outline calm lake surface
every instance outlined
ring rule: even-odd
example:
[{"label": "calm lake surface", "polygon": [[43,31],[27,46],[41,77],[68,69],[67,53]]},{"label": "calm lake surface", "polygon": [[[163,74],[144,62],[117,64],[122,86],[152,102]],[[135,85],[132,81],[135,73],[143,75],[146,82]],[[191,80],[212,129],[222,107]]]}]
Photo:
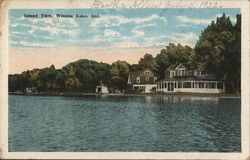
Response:
[{"label": "calm lake surface", "polygon": [[166,152],[241,152],[241,130],[240,126],[241,114],[241,98],[217,98],[195,97],[157,96],[108,96],[104,97],[98,96],[73,97],[39,96],[25,96],[9,95],[9,151],[80,151],[85,152],[98,151],[125,151]]}]

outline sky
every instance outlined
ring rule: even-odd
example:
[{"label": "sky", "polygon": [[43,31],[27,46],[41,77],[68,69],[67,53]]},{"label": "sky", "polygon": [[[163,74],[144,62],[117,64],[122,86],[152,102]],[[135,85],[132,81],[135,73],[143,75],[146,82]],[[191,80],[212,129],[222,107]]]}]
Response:
[{"label": "sky", "polygon": [[[182,45],[187,45],[194,47],[202,30],[206,28],[211,22],[224,13],[229,16],[233,24],[236,22],[236,15],[240,13],[240,9],[159,9],[144,9],[141,8],[137,9],[45,9],[13,9],[9,11],[9,73],[12,74],[36,68],[41,68],[48,67],[53,64],[58,69],[71,62],[81,59],[90,59],[111,64],[118,60],[125,60],[132,64],[137,63],[142,56],[146,53],[154,55],[159,54],[161,49],[165,48],[170,43],[179,43]],[[56,17],[57,14],[68,15],[72,15],[73,18]],[[38,18],[28,18],[23,15],[34,15],[38,14]],[[87,18],[76,18],[76,14],[89,16]],[[42,19],[41,14],[53,15]],[[90,15],[99,15],[99,17],[93,18]]]}]

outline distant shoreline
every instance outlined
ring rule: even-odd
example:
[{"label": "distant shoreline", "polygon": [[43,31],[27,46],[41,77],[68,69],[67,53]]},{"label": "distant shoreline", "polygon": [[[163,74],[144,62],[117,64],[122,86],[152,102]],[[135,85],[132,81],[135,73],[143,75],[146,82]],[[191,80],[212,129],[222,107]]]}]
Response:
[{"label": "distant shoreline", "polygon": [[90,96],[166,96],[183,97],[209,97],[228,98],[241,98],[241,95],[233,94],[220,94],[202,93],[90,93],[72,92],[41,92],[39,93],[9,93],[9,95],[15,95],[34,96],[69,96],[73,97]]}]

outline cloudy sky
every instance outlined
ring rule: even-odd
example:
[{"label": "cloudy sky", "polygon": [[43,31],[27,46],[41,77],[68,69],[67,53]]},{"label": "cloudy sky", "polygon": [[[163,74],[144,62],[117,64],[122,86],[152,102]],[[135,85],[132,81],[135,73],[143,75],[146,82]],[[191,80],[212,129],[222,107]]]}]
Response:
[{"label": "cloudy sky", "polygon": [[[9,15],[9,46],[10,50],[9,55],[9,73],[20,73],[28,69],[47,67],[52,64],[59,68],[68,63],[76,60],[85,58],[108,63],[111,63],[119,59],[128,61],[130,63],[137,63],[139,59],[146,53],[150,53],[154,55],[158,54],[160,50],[170,43],[178,43],[185,45],[194,46],[202,30],[224,12],[235,23],[237,14],[241,13],[239,9],[95,9],[41,10],[10,10]],[[58,18],[55,14],[73,15],[73,18]],[[38,18],[25,18],[23,14],[38,14]],[[54,18],[41,18],[40,14],[50,14]],[[76,18],[76,14],[81,15],[87,15],[89,18]],[[99,15],[99,18],[91,18],[91,15]]]}]

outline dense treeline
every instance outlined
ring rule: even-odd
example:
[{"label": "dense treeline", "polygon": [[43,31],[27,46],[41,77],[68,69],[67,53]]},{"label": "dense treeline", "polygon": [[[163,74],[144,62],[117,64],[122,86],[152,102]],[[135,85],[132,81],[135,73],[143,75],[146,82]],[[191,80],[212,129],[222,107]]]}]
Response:
[{"label": "dense treeline", "polygon": [[196,54],[193,61],[198,62],[198,65],[209,70],[213,73],[219,78],[225,80],[226,84],[226,92],[231,93],[231,92],[238,93],[240,92],[240,88],[241,62],[241,16],[237,14],[237,20],[235,25],[232,25],[230,19],[223,14],[223,17],[217,18],[216,22],[212,21],[212,23],[202,32],[200,37],[194,49]]},{"label": "dense treeline", "polygon": [[24,92],[26,88],[31,88],[35,89],[39,92],[70,91],[89,92],[94,92],[96,86],[100,84],[101,81],[112,89],[121,91],[127,88],[127,80],[129,72],[136,71],[146,68],[150,68],[158,75],[159,79],[164,78],[164,71],[169,67],[181,63],[190,68],[204,68],[215,74],[217,78],[226,82],[226,93],[240,93],[241,53],[241,16],[237,14],[237,21],[235,25],[232,25],[230,19],[223,14],[223,17],[217,18],[216,22],[212,21],[210,25],[205,29],[202,32],[197,43],[194,48],[188,46],[176,45],[171,43],[158,54],[154,57],[150,54],[146,54],[139,60],[138,64],[130,64],[124,61],[117,61],[112,64],[103,63],[85,59],[70,63],[60,69],[56,69],[53,65],[47,68],[30,70],[20,73],[22,74],[9,75],[9,92],[20,91]]}]

